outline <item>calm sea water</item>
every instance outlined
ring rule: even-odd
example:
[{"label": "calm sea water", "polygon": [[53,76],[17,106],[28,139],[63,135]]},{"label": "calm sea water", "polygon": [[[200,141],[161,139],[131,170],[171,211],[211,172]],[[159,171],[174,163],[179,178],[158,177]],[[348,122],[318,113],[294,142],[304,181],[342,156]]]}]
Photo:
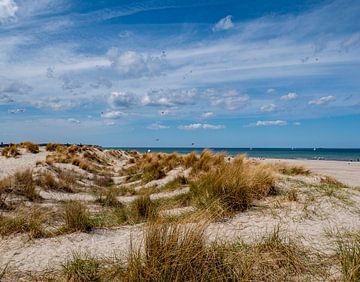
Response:
[{"label": "calm sea water", "polygon": [[[297,159],[315,159],[332,160],[355,161],[360,161],[360,149],[348,149],[312,148],[208,148],[215,152],[224,152],[230,155],[245,154],[251,157],[262,158],[274,158]],[[194,151],[200,154],[205,148],[183,147],[153,147],[155,148],[147,147],[128,147],[114,148],[114,147],[110,149],[136,150],[141,153],[151,150],[153,152],[173,153],[174,152],[184,154]]]}]

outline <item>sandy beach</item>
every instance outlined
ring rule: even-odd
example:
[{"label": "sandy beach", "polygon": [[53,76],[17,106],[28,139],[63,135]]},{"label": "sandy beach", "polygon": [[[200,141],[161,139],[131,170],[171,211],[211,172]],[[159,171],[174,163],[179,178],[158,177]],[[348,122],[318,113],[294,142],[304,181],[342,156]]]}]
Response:
[{"label": "sandy beach", "polygon": [[360,186],[360,162],[335,161],[327,160],[306,160],[284,159],[266,159],[265,162],[272,162],[276,163],[279,162],[283,162],[292,165],[298,165],[303,166],[309,169],[315,173],[331,176],[348,185],[358,187]]}]

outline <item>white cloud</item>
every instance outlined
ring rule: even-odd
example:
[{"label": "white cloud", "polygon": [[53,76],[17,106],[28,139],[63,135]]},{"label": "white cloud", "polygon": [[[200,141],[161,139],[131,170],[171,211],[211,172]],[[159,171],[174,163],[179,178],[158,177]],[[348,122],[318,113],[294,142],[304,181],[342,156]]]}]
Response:
[{"label": "white cloud", "polygon": [[223,125],[215,125],[209,124],[193,123],[195,124],[183,125],[178,126],[179,129],[184,130],[188,130],[205,129],[214,129],[212,130],[222,129],[226,127]]},{"label": "white cloud", "polygon": [[191,105],[195,103],[195,98],[197,94],[197,90],[193,88],[191,89],[162,89],[154,90],[149,92],[145,95],[141,97],[141,102],[140,100],[141,105],[146,106],[165,106],[170,107],[180,105]]},{"label": "white cloud", "polygon": [[298,94],[293,92],[291,92],[286,95],[281,96],[281,98],[279,99],[286,101],[294,100],[298,98]]},{"label": "white cloud", "polygon": [[299,122],[294,122],[293,124],[296,126],[300,126],[302,124]]},{"label": "white cloud", "polygon": [[263,112],[272,112],[276,110],[277,108],[278,107],[274,104],[269,104],[267,105],[261,106],[260,110]]},{"label": "white cloud", "polygon": [[111,66],[115,69],[125,78],[130,78],[151,77],[161,75],[166,67],[167,64],[165,55],[159,56],[154,56],[133,51],[128,51],[121,53],[119,52],[118,48],[112,47],[107,53],[108,58],[111,62]]},{"label": "white cloud", "polygon": [[214,113],[212,112],[206,112],[202,113],[201,117],[204,118],[209,118],[214,116]]},{"label": "white cloud", "polygon": [[289,124],[285,121],[281,120],[271,120],[269,121],[258,121],[255,123],[251,123],[253,124],[248,125],[249,127],[260,126],[285,126]]},{"label": "white cloud", "polygon": [[3,24],[15,19],[18,8],[17,4],[12,0],[0,0],[0,24]]},{"label": "white cloud", "polygon": [[266,94],[267,94],[271,95],[276,93],[276,90],[273,88],[269,88],[268,90],[267,88]]},{"label": "white cloud", "polygon": [[213,27],[213,31],[227,30],[232,28],[234,27],[234,23],[232,21],[232,17],[233,16],[229,15],[224,18],[223,18],[216,23]]},{"label": "white cloud", "polygon": [[147,129],[153,130],[168,129],[169,127],[170,126],[166,126],[159,123],[154,123],[149,125],[148,124]]},{"label": "white cloud", "polygon": [[106,111],[108,112],[103,112],[101,113],[101,117],[107,119],[117,119],[122,118],[127,116],[127,114],[123,112],[119,111]]},{"label": "white cloud", "polygon": [[249,100],[249,96],[245,95],[239,94],[237,90],[230,90],[226,92],[223,92],[217,91],[213,89],[208,89],[205,93],[205,94],[209,99],[210,104],[211,106],[215,106],[224,107],[229,110],[236,110],[244,107],[248,104]]},{"label": "white cloud", "polygon": [[336,100],[336,97],[331,95],[329,96],[325,96],[318,99],[316,99],[309,101],[309,104],[312,105],[326,105],[330,103],[331,102]]},{"label": "white cloud", "polygon": [[80,120],[73,118],[68,118],[67,121],[71,123],[78,124],[80,123]]}]

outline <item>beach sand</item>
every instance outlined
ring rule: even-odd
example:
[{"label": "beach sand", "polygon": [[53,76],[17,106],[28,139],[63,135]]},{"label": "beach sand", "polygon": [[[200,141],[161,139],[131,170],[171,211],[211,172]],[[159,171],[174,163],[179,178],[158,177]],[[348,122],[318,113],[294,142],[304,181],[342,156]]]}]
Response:
[{"label": "beach sand", "polygon": [[264,162],[283,162],[287,163],[291,165],[296,165],[303,166],[309,169],[313,172],[318,174],[331,176],[349,186],[356,187],[360,187],[360,162],[335,161],[325,160],[306,160],[284,159],[265,159]]}]

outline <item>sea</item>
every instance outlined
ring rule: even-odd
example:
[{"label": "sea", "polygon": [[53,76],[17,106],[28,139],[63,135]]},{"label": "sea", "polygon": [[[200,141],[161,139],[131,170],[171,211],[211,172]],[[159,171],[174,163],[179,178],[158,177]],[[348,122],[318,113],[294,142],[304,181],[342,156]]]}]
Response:
[{"label": "sea", "polygon": [[250,157],[257,158],[267,158],[290,159],[326,160],[355,161],[360,161],[360,149],[323,148],[206,148],[184,147],[111,147],[107,149],[135,150],[141,153],[151,151],[151,152],[174,153],[186,154],[195,151],[196,153],[200,153],[205,149],[209,149],[215,152],[223,152],[231,156],[239,154],[245,154]]}]

